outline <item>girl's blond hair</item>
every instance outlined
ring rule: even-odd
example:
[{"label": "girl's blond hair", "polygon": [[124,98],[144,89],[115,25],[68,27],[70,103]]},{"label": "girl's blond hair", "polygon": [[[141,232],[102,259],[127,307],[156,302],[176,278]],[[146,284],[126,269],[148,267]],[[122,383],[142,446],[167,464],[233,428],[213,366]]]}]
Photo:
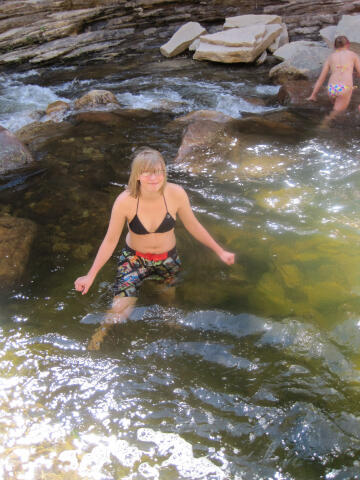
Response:
[{"label": "girl's blond hair", "polygon": [[140,193],[140,185],[139,176],[144,172],[152,172],[159,169],[159,164],[164,172],[164,180],[159,192],[163,193],[167,181],[166,172],[166,166],[163,157],[159,151],[146,146],[138,149],[134,152],[128,184],[128,190],[131,196],[135,198],[139,197]]}]

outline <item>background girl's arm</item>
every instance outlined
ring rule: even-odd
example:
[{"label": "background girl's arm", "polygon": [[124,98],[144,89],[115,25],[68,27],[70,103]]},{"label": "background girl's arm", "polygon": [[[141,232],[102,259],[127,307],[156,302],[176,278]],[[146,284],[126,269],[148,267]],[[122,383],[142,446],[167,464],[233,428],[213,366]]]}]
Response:
[{"label": "background girl's arm", "polygon": [[327,59],[319,76],[317,82],[316,82],[311,95],[307,99],[307,100],[316,101],[316,98],[317,94],[325,80],[327,76],[330,69],[330,64],[329,59]]},{"label": "background girl's arm", "polygon": [[358,55],[354,53],[354,66],[358,75],[359,77],[360,75],[360,60]]},{"label": "background girl's arm", "polygon": [[223,249],[212,237],[196,218],[193,212],[187,195],[181,187],[178,187],[179,203],[178,214],[180,219],[189,233],[197,240],[205,245],[216,253],[222,261],[230,265],[234,263],[235,259],[234,253],[228,252]]},{"label": "background girl's arm", "polygon": [[118,243],[126,218],[124,211],[124,198],[122,193],[114,203],[107,232],[100,246],[94,261],[87,275],[78,278],[75,282],[75,290],[82,292],[83,295],[87,293],[93,282],[97,274],[109,259],[113,253]]}]

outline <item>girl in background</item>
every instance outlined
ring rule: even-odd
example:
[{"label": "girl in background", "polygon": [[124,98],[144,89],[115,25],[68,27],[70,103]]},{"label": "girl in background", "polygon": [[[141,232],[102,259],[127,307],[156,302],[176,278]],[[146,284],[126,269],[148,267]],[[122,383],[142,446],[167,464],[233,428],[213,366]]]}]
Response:
[{"label": "girl in background", "polygon": [[325,125],[329,124],[338,114],[346,110],[350,102],[353,90],[353,72],[355,68],[357,72],[360,76],[360,59],[355,53],[349,50],[350,43],[346,36],[337,36],[334,42],[335,51],[327,58],[321,73],[308,100],[312,101],[316,101],[318,92],[323,84],[330,71],[330,76],[328,84],[328,95],[333,104],[333,110],[324,120]]}]

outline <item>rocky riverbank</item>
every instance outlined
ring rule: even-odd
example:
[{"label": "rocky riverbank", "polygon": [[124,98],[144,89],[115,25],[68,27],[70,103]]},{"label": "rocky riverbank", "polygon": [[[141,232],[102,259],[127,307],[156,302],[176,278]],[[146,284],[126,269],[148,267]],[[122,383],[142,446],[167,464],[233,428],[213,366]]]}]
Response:
[{"label": "rocky riverbank", "polygon": [[25,69],[57,63],[84,65],[90,62],[119,62],[123,63],[135,54],[151,51],[155,57],[160,59],[159,46],[169,39],[179,26],[189,21],[196,21],[202,23],[210,33],[224,22],[225,17],[254,13],[260,13],[281,15],[288,28],[290,40],[305,39],[317,40],[320,28],[336,24],[342,15],[360,12],[360,5],[354,1],[329,0],[317,4],[310,0],[291,0],[279,3],[268,0],[257,0],[255,4],[244,1],[225,0],[221,2],[210,0],[206,2],[179,0],[101,0],[86,1],[81,0],[65,1],[38,0],[33,2],[6,0],[0,6],[0,69],[8,67]]}]

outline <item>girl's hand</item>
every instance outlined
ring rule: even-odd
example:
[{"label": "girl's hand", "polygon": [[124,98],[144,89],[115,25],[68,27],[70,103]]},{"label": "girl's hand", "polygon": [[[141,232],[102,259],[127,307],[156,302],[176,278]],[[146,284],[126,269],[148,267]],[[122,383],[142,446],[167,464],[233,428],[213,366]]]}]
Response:
[{"label": "girl's hand", "polygon": [[75,290],[81,292],[83,296],[87,293],[92,284],[94,280],[94,278],[87,275],[81,277],[77,278],[74,283],[75,287]]},{"label": "girl's hand", "polygon": [[233,253],[222,250],[218,255],[221,260],[228,265],[230,265],[234,264],[235,260],[235,254]]},{"label": "girl's hand", "polygon": [[311,96],[306,99],[306,100],[310,101],[314,101],[314,103],[317,99],[317,96],[313,94]]}]

